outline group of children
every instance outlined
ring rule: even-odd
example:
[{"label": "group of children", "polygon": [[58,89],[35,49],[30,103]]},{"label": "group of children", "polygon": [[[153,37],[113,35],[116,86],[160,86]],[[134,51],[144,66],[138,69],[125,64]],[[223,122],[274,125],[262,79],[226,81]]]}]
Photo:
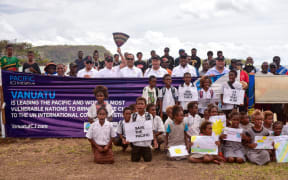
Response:
[{"label": "group of children", "polygon": [[[262,112],[256,109],[250,118],[246,112],[239,113],[233,107],[227,116],[226,123],[229,128],[244,129],[241,135],[242,141],[240,142],[228,141],[224,139],[228,136],[222,133],[215,142],[218,147],[218,155],[191,153],[190,149],[193,144],[191,141],[191,136],[212,136],[212,124],[209,120],[210,116],[225,115],[223,111],[218,110],[218,106],[206,100],[208,99],[212,100],[214,93],[210,87],[211,83],[210,79],[206,77],[202,78],[200,82],[201,89],[198,93],[198,101],[187,101],[193,99],[196,92],[188,91],[195,87],[191,82],[191,75],[185,72],[184,79],[184,85],[177,89],[171,85],[171,76],[166,74],[163,78],[165,85],[159,92],[156,88],[156,78],[152,77],[149,78],[149,86],[145,87],[143,91],[143,97],[136,98],[136,104],[124,108],[123,113],[123,119],[118,124],[117,130],[115,131],[111,122],[112,112],[111,106],[104,99],[108,99],[108,89],[104,86],[97,86],[94,91],[97,103],[88,108],[88,116],[89,120],[92,124],[87,132],[86,136],[91,144],[95,163],[113,163],[114,159],[112,149],[112,144],[122,147],[124,152],[130,145],[131,149],[131,161],[138,162],[142,157],[145,162],[152,161],[152,148],[156,151],[164,150],[167,154],[168,159],[173,160],[188,159],[192,163],[215,163],[220,164],[221,162],[238,163],[243,163],[247,160],[258,165],[264,165],[271,161],[275,161],[275,154],[274,150],[254,149],[257,145],[255,142],[255,136],[275,136],[286,135],[282,131],[284,123],[277,121],[273,123],[273,113],[269,111]],[[130,142],[126,139],[125,124],[146,121],[152,124],[153,134],[153,140]],[[168,150],[172,146],[184,145],[189,153],[189,156],[172,157]],[[229,78],[233,85],[236,75],[238,74],[230,71]],[[178,102],[179,92],[184,92],[184,96],[183,101]],[[202,97],[205,101],[199,101]]]}]

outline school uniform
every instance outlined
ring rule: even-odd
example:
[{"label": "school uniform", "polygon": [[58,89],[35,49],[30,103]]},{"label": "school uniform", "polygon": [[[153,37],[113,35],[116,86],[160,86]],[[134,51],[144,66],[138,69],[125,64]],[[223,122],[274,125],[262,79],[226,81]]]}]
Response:
[{"label": "school uniform", "polygon": [[[247,153],[247,157],[249,161],[258,165],[263,165],[269,162],[270,160],[270,155],[268,151],[264,149],[253,149],[249,148]],[[269,134],[268,130],[262,127],[262,129],[261,131],[257,131],[253,129],[255,128],[251,128],[246,131],[245,134],[251,138],[251,142],[249,143],[254,143],[255,141],[255,136],[269,136]]]},{"label": "school uniform", "polygon": [[162,132],[162,134],[157,137],[157,140],[158,144],[162,144],[163,143],[165,139],[164,137],[164,133],[165,131],[163,122],[161,118],[161,117],[156,115],[153,119],[153,131],[155,134],[159,132]]},{"label": "school uniform", "polygon": [[[168,148],[173,146],[184,145],[185,145],[185,132],[189,131],[188,130],[188,125],[186,123],[182,122],[179,124],[175,124],[175,122],[171,122],[173,123],[169,123],[167,127],[166,132],[168,135]],[[183,159],[186,157],[182,156],[184,157],[176,157],[178,158],[174,160],[177,160]],[[168,151],[168,157],[171,157],[170,153]]]},{"label": "school uniform", "polygon": [[135,78],[139,78],[143,77],[143,73],[142,73],[141,69],[138,68],[134,66],[131,68],[130,68],[127,66],[123,68],[120,71],[120,77]]},{"label": "school uniform", "polygon": [[[101,107],[103,106],[101,105],[96,104],[98,103],[93,103],[95,104],[91,104],[91,105],[88,109],[87,116],[92,119],[96,119],[97,117],[97,110]],[[108,116],[107,116],[108,118],[113,116],[114,112],[112,107],[109,103],[105,101],[104,104],[105,107],[108,112]]]},{"label": "school uniform", "polygon": [[189,116],[184,118],[184,123],[188,125],[188,129],[187,134],[190,136],[197,136],[200,132],[200,127],[203,121],[202,121],[201,117],[197,114],[193,117],[190,113],[187,115]]},{"label": "school uniform", "polygon": [[226,140],[222,143],[222,145],[223,143],[222,148],[224,155],[225,158],[232,157],[240,158],[244,160],[244,161],[246,160],[245,155],[246,151],[245,148],[241,142],[227,141]]},{"label": "school uniform", "polygon": [[105,67],[99,71],[98,75],[97,75],[98,77],[107,78],[117,78],[121,75],[119,75],[120,71],[120,66],[116,66],[112,67],[111,69],[109,69],[106,67]]},{"label": "school uniform", "polygon": [[179,65],[174,68],[173,69],[172,73],[172,77],[183,77],[186,72],[189,72],[190,73],[192,77],[197,77],[197,72],[195,68],[195,67],[192,66],[188,64],[184,67],[181,65]]},{"label": "school uniform", "polygon": [[214,96],[214,92],[212,88],[209,88],[206,92],[202,87],[198,93],[199,95],[199,105],[198,103],[199,112],[200,114],[204,114],[204,112],[207,108],[208,104],[213,103],[214,99],[213,101]]},{"label": "school uniform", "polygon": [[151,89],[149,85],[145,87],[144,88],[142,93],[142,97],[146,99],[147,104],[148,104],[152,103],[156,105],[158,96],[158,89],[159,88],[155,87]]},{"label": "school uniform", "polygon": [[[226,104],[222,104],[222,110],[231,110],[235,107],[234,106],[233,104],[229,104],[225,103]],[[234,89],[238,90],[242,90],[242,84],[240,82],[236,81],[231,85],[235,88]],[[228,82],[225,82],[222,86],[222,94],[224,93],[224,89],[233,89],[229,86]]]},{"label": "school uniform", "polygon": [[[158,98],[162,101],[162,109],[163,115],[164,113],[166,117],[166,109],[168,106],[172,106],[175,105],[178,100],[178,92],[176,88],[172,86],[168,89],[169,88],[164,87],[161,89],[160,89]],[[167,119],[163,117],[163,120],[165,120]]]},{"label": "school uniform", "polygon": [[246,130],[247,130],[253,127],[255,125],[249,122],[247,125],[244,125],[240,123],[239,126],[241,129]]},{"label": "school uniform", "polygon": [[[132,162],[136,162],[140,161],[141,157],[143,157],[144,161],[147,162],[151,161],[152,159],[151,140],[147,140],[149,141],[142,141],[134,142],[132,143],[131,160]],[[131,115],[130,123],[135,122],[148,121],[152,123],[152,128],[153,126],[153,118],[151,114],[147,112],[146,112],[142,115],[141,115],[137,112]]]},{"label": "school uniform", "polygon": [[166,131],[168,127],[168,124],[173,123],[173,120],[169,117],[168,117],[164,124],[165,131],[164,134],[166,134]]},{"label": "school uniform", "polygon": [[78,70],[77,77],[85,78],[83,77],[88,76],[91,78],[95,78],[98,77],[98,71],[93,68],[91,70],[87,71],[86,68],[81,69],[79,72]]},{"label": "school uniform", "polygon": [[164,75],[169,73],[165,69],[161,67],[157,70],[152,69],[154,68],[148,68],[145,72],[144,77],[149,77],[153,75],[154,76],[158,78],[163,78]]},{"label": "school uniform", "polygon": [[122,121],[121,119],[117,125],[117,127],[116,132],[118,136],[115,138],[114,143],[114,145],[119,146],[125,147],[125,148],[129,146],[127,144],[123,144],[122,141],[122,140],[119,136],[120,135],[121,135],[125,138],[126,138],[125,129],[125,125],[126,123],[124,119]]},{"label": "school uniform", "polygon": [[[92,139],[98,145],[103,147],[109,144],[110,140],[116,136],[112,123],[108,122],[110,121],[105,120],[104,124],[102,126],[99,121],[97,121],[91,125],[86,135],[86,136],[88,139]],[[112,163],[114,162],[113,151],[112,153],[112,148],[111,146],[107,152],[100,152],[95,148],[97,147],[93,147],[94,157],[94,161],[97,163]]]},{"label": "school uniform", "polygon": [[194,101],[198,101],[198,94],[197,87],[194,86],[193,83],[191,83],[188,85],[186,85],[186,83],[183,84],[178,87],[178,98],[180,103],[184,110],[187,110],[187,106],[189,102]]}]

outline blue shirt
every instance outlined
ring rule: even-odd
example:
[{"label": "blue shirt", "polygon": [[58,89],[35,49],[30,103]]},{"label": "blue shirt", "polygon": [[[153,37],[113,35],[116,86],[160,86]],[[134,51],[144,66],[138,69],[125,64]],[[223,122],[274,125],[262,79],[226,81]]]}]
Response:
[{"label": "blue shirt", "polygon": [[214,75],[221,75],[229,73],[230,71],[228,68],[224,67],[224,69],[222,73],[219,72],[216,68],[217,67],[212,67],[214,68],[209,69],[207,73],[204,75],[209,75],[207,76]]}]

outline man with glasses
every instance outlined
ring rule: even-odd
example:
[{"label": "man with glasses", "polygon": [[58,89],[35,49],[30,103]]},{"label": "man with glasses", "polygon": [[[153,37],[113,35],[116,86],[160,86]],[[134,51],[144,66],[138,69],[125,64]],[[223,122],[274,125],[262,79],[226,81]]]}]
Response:
[{"label": "man with glasses", "polygon": [[161,58],[161,64],[160,64],[162,68],[163,68],[167,71],[169,75],[172,75],[172,72],[170,68],[169,67],[170,64],[168,59],[166,57],[162,57],[164,58]]},{"label": "man with glasses", "polygon": [[252,57],[247,57],[244,69],[248,74],[250,73],[251,74],[252,73],[253,74],[257,72],[257,70],[255,66],[254,65],[254,61]]},{"label": "man with glasses", "polygon": [[94,64],[92,60],[90,59],[89,59],[85,61],[85,68],[81,69],[79,72],[78,70],[77,77],[88,78],[93,78],[97,77],[98,72],[97,70],[93,68]]},{"label": "man with glasses", "polygon": [[116,66],[113,66],[113,57],[111,56],[107,56],[105,59],[105,67],[99,71],[98,75],[97,75],[98,77],[109,78],[115,78],[120,76],[120,69],[122,69],[125,65],[123,60],[120,65]]},{"label": "man with glasses", "polygon": [[144,77],[149,77],[153,75],[153,76],[162,78],[164,75],[168,73],[166,70],[161,67],[160,66],[160,58],[156,56],[154,57],[152,57],[152,67],[147,69],[144,75]]},{"label": "man with glasses", "polygon": [[127,66],[121,69],[120,72],[120,77],[128,77],[132,78],[143,77],[143,73],[142,73],[141,69],[138,68],[134,66],[134,55],[129,53],[128,52],[126,60],[127,62]]},{"label": "man with glasses", "polygon": [[274,56],[273,59],[273,61],[276,65],[276,73],[280,75],[284,75],[288,72],[287,68],[284,67],[280,65],[280,62],[281,60],[279,56]]},{"label": "man with glasses", "polygon": [[180,60],[180,64],[173,69],[172,73],[172,77],[183,77],[186,72],[189,72],[191,75],[191,77],[197,77],[197,73],[195,67],[192,66],[188,64],[187,55],[186,53],[182,54],[181,53]]},{"label": "man with glasses", "polygon": [[164,54],[161,58],[161,65],[163,62],[163,58],[166,58],[168,61],[164,63],[168,63],[168,65],[167,69],[168,67],[171,71],[174,67],[174,58],[171,56],[169,54],[170,49],[167,47],[165,47],[164,50]]},{"label": "man with glasses", "polygon": [[210,76],[214,76],[221,75],[229,73],[230,70],[229,69],[225,67],[225,61],[223,56],[218,57],[216,59],[216,63],[215,67],[209,69],[207,73],[204,75]]}]

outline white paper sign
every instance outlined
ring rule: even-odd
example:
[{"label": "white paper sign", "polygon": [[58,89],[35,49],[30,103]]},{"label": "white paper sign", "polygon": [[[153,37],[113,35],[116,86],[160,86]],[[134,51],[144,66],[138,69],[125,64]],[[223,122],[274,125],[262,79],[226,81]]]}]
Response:
[{"label": "white paper sign", "polygon": [[239,105],[244,103],[244,96],[245,92],[244,90],[240,90],[232,89],[225,88],[224,90],[223,97],[223,102],[229,104],[234,104]]},{"label": "white paper sign", "polygon": [[288,162],[288,136],[275,136],[274,139],[274,143],[275,153],[277,161],[278,162],[282,163],[283,162]]},{"label": "white paper sign", "polygon": [[255,149],[273,149],[272,143],[274,142],[274,137],[272,136],[255,136],[255,143],[257,143],[257,145]]},{"label": "white paper sign", "polygon": [[182,87],[180,84],[179,89],[179,100],[180,102],[187,101],[185,102],[189,101],[187,102],[194,101],[198,101],[198,92],[196,87]]},{"label": "white paper sign", "polygon": [[181,145],[177,146],[173,146],[168,149],[171,156],[172,157],[186,156],[189,155],[185,145]]},{"label": "white paper sign", "polygon": [[209,119],[210,122],[212,122],[212,135],[216,141],[217,139],[218,141],[219,137],[223,131],[226,126],[226,117],[225,115],[221,115],[219,116],[211,116]]},{"label": "white paper sign", "polygon": [[224,129],[224,133],[222,133],[227,135],[226,139],[223,140],[238,142],[241,142],[241,134],[243,131],[243,129],[239,128],[240,129],[232,128],[225,127]]},{"label": "white paper sign", "polygon": [[145,141],[154,139],[153,138],[152,121],[153,120],[146,120],[144,121],[138,121],[129,123],[125,123],[124,125],[126,136],[127,141],[132,142]]},{"label": "white paper sign", "polygon": [[218,153],[218,147],[215,143],[215,141],[213,137],[211,136],[192,136],[191,139],[191,141],[193,144],[191,148],[191,153],[208,154],[217,155]]}]

